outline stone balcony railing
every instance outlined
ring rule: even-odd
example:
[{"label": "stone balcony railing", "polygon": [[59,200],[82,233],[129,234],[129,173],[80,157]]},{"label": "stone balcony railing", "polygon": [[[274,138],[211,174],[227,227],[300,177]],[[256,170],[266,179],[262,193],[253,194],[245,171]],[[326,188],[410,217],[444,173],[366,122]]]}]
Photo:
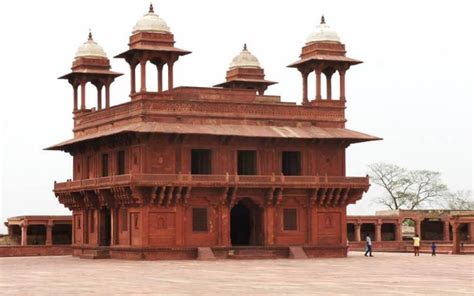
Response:
[{"label": "stone balcony railing", "polygon": [[363,177],[325,176],[295,176],[273,175],[202,175],[180,174],[128,174],[124,175],[119,175],[63,182],[55,182],[54,187],[54,192],[62,192],[124,186],[179,186],[202,187],[230,187],[267,188],[275,187],[296,188],[354,188],[367,190],[369,186],[369,177]]}]

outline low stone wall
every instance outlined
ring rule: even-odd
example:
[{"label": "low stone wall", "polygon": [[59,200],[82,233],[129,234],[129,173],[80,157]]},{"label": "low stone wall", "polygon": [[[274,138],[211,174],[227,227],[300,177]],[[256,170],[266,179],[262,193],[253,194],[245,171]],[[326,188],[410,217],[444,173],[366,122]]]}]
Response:
[{"label": "low stone wall", "polygon": [[[383,241],[381,242],[372,242],[373,247],[373,252],[413,252],[413,243],[409,241]],[[437,253],[443,254],[447,254],[452,252],[453,246],[452,242],[437,242]],[[349,250],[354,251],[361,251],[365,250],[366,242],[350,242]],[[474,254],[474,244],[470,243],[464,243],[462,248],[461,248],[460,252],[466,254]],[[425,253],[431,253],[431,243],[422,243],[420,248],[420,252]]]},{"label": "low stone wall", "polygon": [[47,246],[43,245],[27,246],[18,246],[9,245],[5,246],[0,246],[0,257],[28,256],[55,256],[72,255],[72,247],[69,245],[59,245]]}]

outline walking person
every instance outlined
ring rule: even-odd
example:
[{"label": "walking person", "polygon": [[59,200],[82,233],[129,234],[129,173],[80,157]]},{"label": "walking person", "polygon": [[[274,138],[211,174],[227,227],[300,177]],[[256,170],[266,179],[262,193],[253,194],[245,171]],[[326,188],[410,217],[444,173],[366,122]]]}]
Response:
[{"label": "walking person", "polygon": [[369,253],[370,257],[373,257],[372,252],[372,242],[371,240],[370,235],[368,232],[366,235],[366,251],[364,255],[364,256],[368,256]]},{"label": "walking person", "polygon": [[416,233],[415,236],[413,238],[414,254],[415,256],[419,256],[420,242],[420,238]]},{"label": "walking person", "polygon": [[432,252],[432,256],[436,256],[436,253],[437,247],[435,242],[432,242],[431,247]]}]

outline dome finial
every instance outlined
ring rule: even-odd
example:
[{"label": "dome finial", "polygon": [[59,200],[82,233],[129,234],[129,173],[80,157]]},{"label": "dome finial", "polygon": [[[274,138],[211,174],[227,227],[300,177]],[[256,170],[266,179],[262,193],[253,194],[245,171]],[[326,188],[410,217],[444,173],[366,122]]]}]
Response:
[{"label": "dome finial", "polygon": [[244,45],[243,50],[247,50],[247,44],[245,42]]},{"label": "dome finial", "polygon": [[88,40],[91,41],[93,40],[92,33],[91,34],[91,29],[89,29]]},{"label": "dome finial", "polygon": [[320,24],[326,24],[324,15],[321,16],[321,20]]},{"label": "dome finial", "polygon": [[149,13],[154,13],[154,10],[153,5],[151,2],[149,8]]}]

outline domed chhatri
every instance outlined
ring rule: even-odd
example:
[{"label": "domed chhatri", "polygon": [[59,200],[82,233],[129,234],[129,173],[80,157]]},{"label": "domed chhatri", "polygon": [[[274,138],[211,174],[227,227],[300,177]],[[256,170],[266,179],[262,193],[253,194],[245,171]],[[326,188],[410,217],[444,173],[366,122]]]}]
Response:
[{"label": "domed chhatri", "polygon": [[142,17],[142,18],[138,20],[136,24],[133,28],[133,32],[131,33],[144,32],[168,33],[172,33],[171,32],[169,27],[164,20],[154,13],[154,9],[152,4],[150,3],[149,12]]},{"label": "domed chhatri", "polygon": [[250,89],[259,93],[257,94],[263,95],[267,88],[271,85],[276,83],[276,82],[265,80],[264,70],[261,66],[257,58],[248,51],[246,43],[243,48],[243,50],[238,55],[234,57],[226,74],[226,82],[215,85],[217,87],[240,89]]},{"label": "domed chhatri", "polygon": [[105,52],[101,46],[96,42],[93,40],[91,32],[89,32],[88,39],[88,40],[79,47],[76,53],[75,58],[85,57],[106,58],[107,58],[107,56]]},{"label": "domed chhatri", "polygon": [[257,58],[252,54],[248,51],[247,46],[245,43],[243,49],[237,56],[236,55],[233,59],[230,65],[230,69],[237,68],[261,68],[260,64]]},{"label": "domed chhatri", "polygon": [[330,28],[330,26],[326,24],[324,16],[324,14],[321,18],[321,20],[320,24],[317,28],[316,31],[312,32],[308,37],[306,41],[306,45],[307,44],[315,42],[326,42],[324,41],[333,42],[340,42],[340,39],[336,31]]}]

